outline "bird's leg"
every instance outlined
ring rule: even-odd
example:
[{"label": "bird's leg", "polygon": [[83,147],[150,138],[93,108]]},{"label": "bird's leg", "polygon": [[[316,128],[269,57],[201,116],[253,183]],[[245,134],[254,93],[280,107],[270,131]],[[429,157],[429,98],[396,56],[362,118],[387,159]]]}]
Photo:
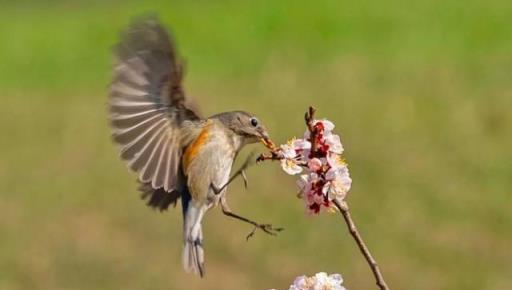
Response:
[{"label": "bird's leg", "polygon": [[221,204],[222,211],[225,215],[242,221],[250,224],[254,226],[253,230],[248,234],[246,238],[247,240],[253,236],[256,230],[256,229],[260,229],[266,233],[273,236],[277,235],[277,233],[285,229],[281,228],[275,228],[270,224],[261,224],[244,217],[241,216],[232,212],[227,203],[225,196],[222,196],[220,200]]},{"label": "bird's leg", "polygon": [[242,176],[244,183],[245,188],[249,187],[248,186],[248,182],[247,177],[245,173],[245,170],[251,165],[251,161],[253,160],[255,155],[253,151],[247,158],[242,165],[229,179],[224,185],[219,188],[218,189],[215,185],[211,184],[211,187],[216,195],[220,194],[227,186],[239,176]]}]

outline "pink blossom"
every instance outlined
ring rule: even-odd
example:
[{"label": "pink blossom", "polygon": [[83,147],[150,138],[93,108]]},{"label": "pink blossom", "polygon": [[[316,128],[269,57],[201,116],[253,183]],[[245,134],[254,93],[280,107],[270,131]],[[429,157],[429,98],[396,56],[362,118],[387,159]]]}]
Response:
[{"label": "pink blossom", "polygon": [[332,122],[325,120],[316,120],[313,124],[315,132],[315,150],[313,150],[309,129],[305,134],[303,139],[293,139],[280,147],[282,156],[281,163],[283,170],[289,174],[294,175],[303,172],[303,166],[306,172],[300,176],[297,185],[304,200],[307,212],[311,214],[318,214],[322,209],[333,210],[333,200],[343,201],[351,187],[352,180],[350,177],[347,165],[342,159],[343,147],[339,136],[331,132],[335,127]]},{"label": "pink blossom", "polygon": [[322,123],[323,126],[325,131],[327,132],[331,132],[334,129],[335,125],[330,121],[326,119],[322,119],[324,120],[317,120],[313,123],[316,125],[318,123]]},{"label": "pink blossom", "polygon": [[[313,121],[313,126],[319,130],[320,131],[322,136],[325,133],[329,133],[334,129],[335,125],[330,121],[326,119],[322,119],[324,120],[317,120]],[[309,130],[306,130],[305,134],[304,132],[304,139],[310,140],[310,134]]]},{"label": "pink blossom", "polygon": [[321,169],[323,164],[321,160],[317,158],[313,158],[308,161],[308,166],[309,170],[315,172]]}]

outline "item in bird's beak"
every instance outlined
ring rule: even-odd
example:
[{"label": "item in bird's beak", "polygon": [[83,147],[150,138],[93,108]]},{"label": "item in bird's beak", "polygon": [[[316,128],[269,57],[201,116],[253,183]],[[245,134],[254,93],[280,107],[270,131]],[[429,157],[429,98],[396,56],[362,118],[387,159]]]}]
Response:
[{"label": "item in bird's beak", "polygon": [[260,138],[260,140],[268,149],[272,151],[272,152],[276,150],[276,147],[272,140],[268,137],[262,137],[264,138]]}]

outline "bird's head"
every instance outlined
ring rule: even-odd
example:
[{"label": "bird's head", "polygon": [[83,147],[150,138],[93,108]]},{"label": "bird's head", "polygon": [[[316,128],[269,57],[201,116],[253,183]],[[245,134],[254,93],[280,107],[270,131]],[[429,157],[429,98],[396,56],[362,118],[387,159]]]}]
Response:
[{"label": "bird's head", "polygon": [[261,142],[268,147],[273,146],[272,142],[269,137],[266,128],[258,118],[251,114],[243,111],[232,111],[223,113],[213,116],[213,118],[217,118],[241,140],[241,145],[254,143]]}]

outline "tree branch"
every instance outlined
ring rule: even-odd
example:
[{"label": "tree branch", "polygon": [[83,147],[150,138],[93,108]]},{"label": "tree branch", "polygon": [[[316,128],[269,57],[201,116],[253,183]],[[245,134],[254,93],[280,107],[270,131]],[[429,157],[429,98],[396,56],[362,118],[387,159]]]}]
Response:
[{"label": "tree branch", "polygon": [[351,217],[347,203],[343,201],[333,200],[336,207],[340,212],[343,216],[344,220],[347,225],[349,231],[352,236],[357,244],[361,252],[365,258],[371,269],[376,280],[377,286],[382,290],[390,290],[386,283],[380,270],[377,263],[371,254],[369,250],[358,231]]},{"label": "tree branch", "polygon": [[306,125],[310,133],[311,147],[311,152],[316,152],[316,146],[317,148],[316,139],[317,130],[315,128],[313,123],[316,110],[314,107],[310,106],[308,111],[305,115],[305,119]]}]

